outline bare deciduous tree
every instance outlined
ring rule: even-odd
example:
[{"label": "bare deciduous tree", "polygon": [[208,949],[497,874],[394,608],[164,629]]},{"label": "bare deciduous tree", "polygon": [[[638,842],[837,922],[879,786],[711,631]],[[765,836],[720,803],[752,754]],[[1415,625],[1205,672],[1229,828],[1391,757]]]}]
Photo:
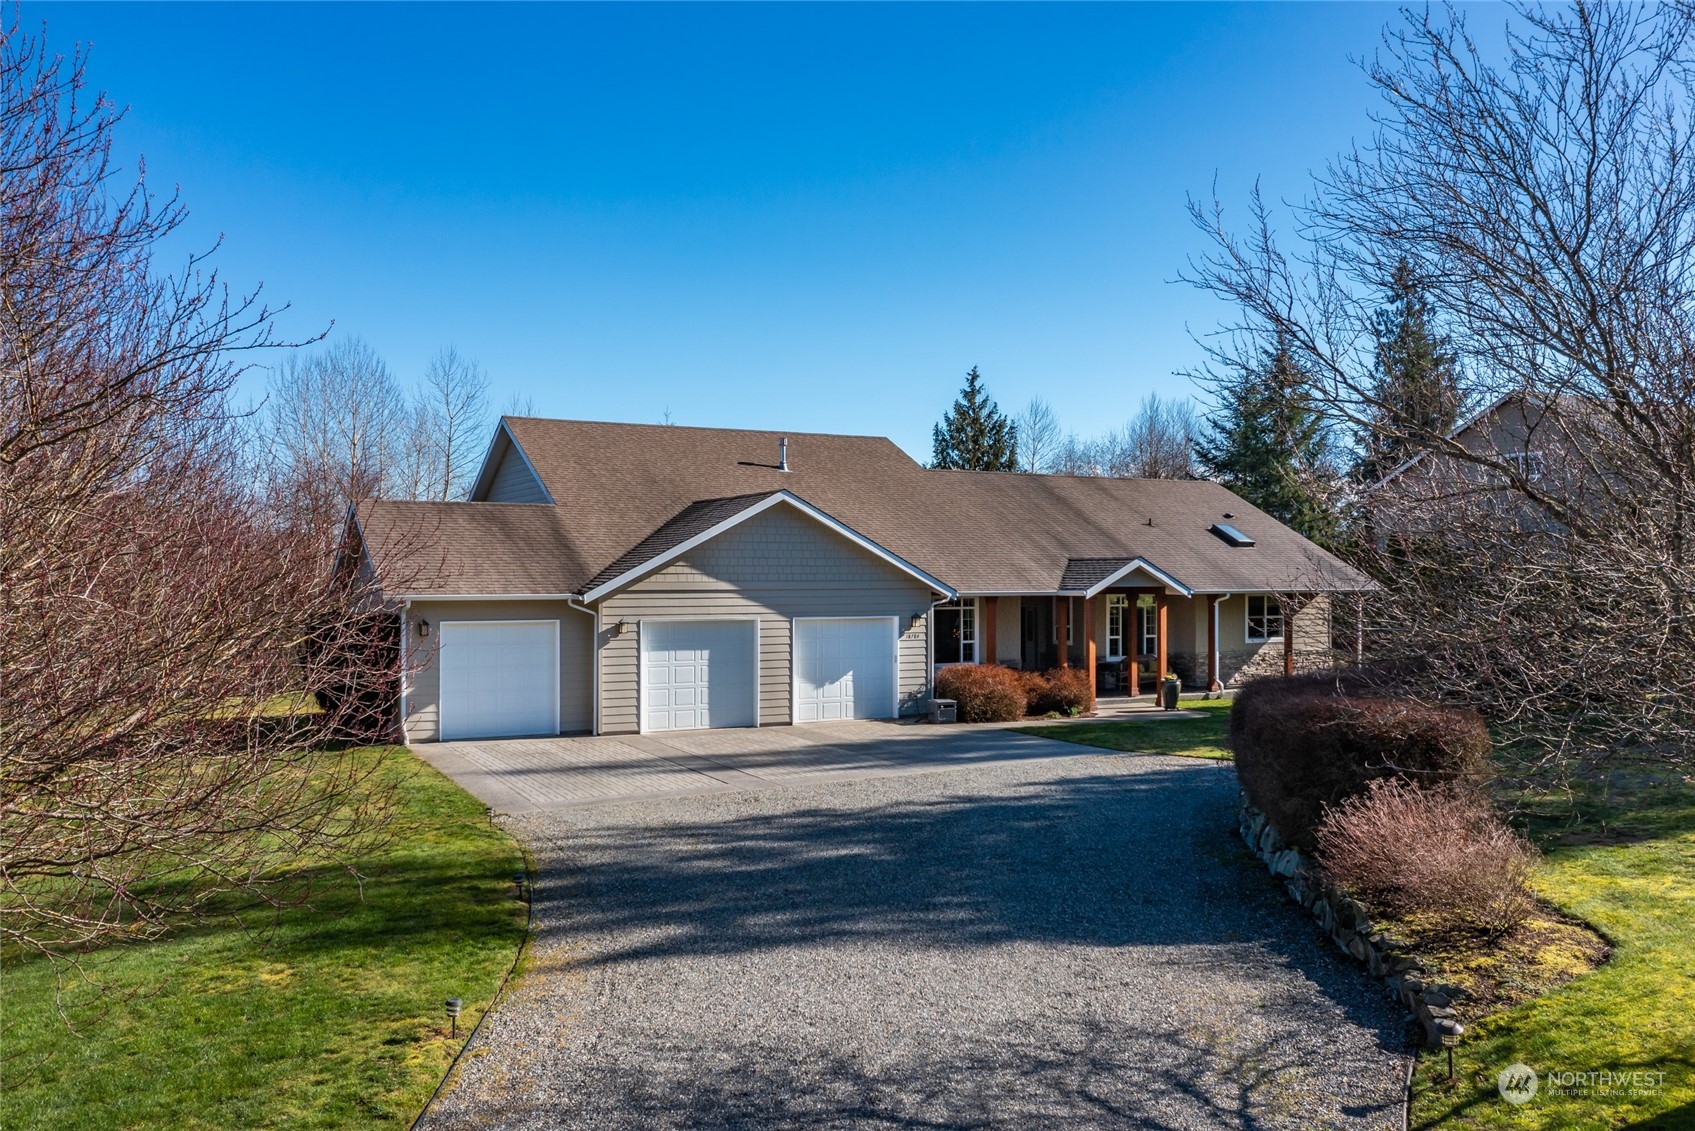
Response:
[{"label": "bare deciduous tree", "polygon": [[428,364],[421,384],[414,397],[410,427],[402,436],[400,497],[440,501],[463,498],[478,467],[478,458],[488,443],[488,378],[478,363],[449,346],[439,351]]},{"label": "bare deciduous tree", "polygon": [[[82,58],[58,59],[15,25],[0,32],[0,684],[0,942],[64,958],[106,941],[145,939],[220,891],[268,892],[277,851],[322,860],[365,835],[365,779],[354,761],[308,749],[299,719],[254,722],[272,700],[341,685],[350,669],[392,679],[393,662],[380,647],[358,659],[367,633],[325,633],[347,623],[347,592],[328,591],[323,549],[275,523],[232,469],[234,440],[225,405],[245,351],[275,345],[271,312],[256,297],[233,298],[200,256],[172,275],[154,265],[155,250],[184,220],[181,206],[153,196],[140,176],[122,190],[109,152],[117,111],[86,90]],[[345,646],[338,657],[302,646],[316,639]]]},{"label": "bare deciduous tree", "polygon": [[[1246,317],[1208,343],[1218,360],[1232,364],[1278,340],[1294,351],[1327,409],[1353,428],[1393,426],[1392,441],[1428,453],[1424,488],[1404,494],[1361,551],[1392,591],[1373,605],[1372,647],[1434,693],[1473,701],[1505,732],[1551,756],[1627,745],[1686,756],[1695,740],[1695,524],[1695,49],[1695,18],[1688,6],[1580,5],[1515,8],[1503,58],[1487,58],[1455,10],[1409,13],[1365,71],[1382,100],[1372,142],[1333,161],[1282,237],[1256,189],[1246,234],[1231,232],[1217,203],[1192,210],[1214,249],[1190,267],[1190,281],[1238,305]],[[1424,285],[1466,367],[1474,404],[1506,397],[1535,407],[1549,454],[1462,442],[1396,414],[1374,395],[1373,306],[1402,262]]]},{"label": "bare deciduous tree", "polygon": [[264,423],[272,502],[290,522],[327,542],[338,534],[349,503],[368,497],[411,496],[414,485],[406,483],[409,444],[417,423],[411,407],[384,360],[362,338],[342,336],[322,351],[289,355],[271,374]]},{"label": "bare deciduous tree", "polygon": [[1192,404],[1186,400],[1166,400],[1152,393],[1143,400],[1136,415],[1123,428],[1086,439],[1074,432],[1055,442],[1043,469],[1057,474],[1127,478],[1192,478],[1194,474],[1194,446],[1198,425]]},{"label": "bare deciduous tree", "polygon": [[1041,398],[1032,398],[1015,419],[1018,438],[1018,455],[1020,469],[1028,473],[1048,472],[1050,463],[1058,455],[1061,442],[1061,432],[1058,419],[1050,405]]}]

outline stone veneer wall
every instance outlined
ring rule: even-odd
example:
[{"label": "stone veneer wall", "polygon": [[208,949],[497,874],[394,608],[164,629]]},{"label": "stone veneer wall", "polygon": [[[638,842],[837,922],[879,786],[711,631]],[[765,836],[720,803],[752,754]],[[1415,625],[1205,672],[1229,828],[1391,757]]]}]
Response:
[{"label": "stone veneer wall", "polygon": [[1423,1029],[1428,1045],[1455,1043],[1463,1031],[1450,1004],[1464,992],[1451,986],[1426,982],[1424,965],[1398,941],[1375,931],[1364,910],[1348,896],[1325,883],[1317,870],[1296,847],[1287,845],[1268,820],[1243,794],[1240,801],[1239,829],[1245,844],[1265,863],[1274,876],[1281,878],[1290,897],[1309,911],[1341,950],[1363,963],[1372,975],[1384,980],[1392,996],[1408,1009]]}]

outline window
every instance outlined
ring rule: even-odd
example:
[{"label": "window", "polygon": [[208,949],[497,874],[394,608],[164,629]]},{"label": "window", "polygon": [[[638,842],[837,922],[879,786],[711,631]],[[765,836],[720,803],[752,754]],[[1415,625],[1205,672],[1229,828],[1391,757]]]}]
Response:
[{"label": "window", "polygon": [[1147,604],[1138,604],[1138,654],[1144,656],[1156,656],[1158,648],[1157,613],[1150,597]]},{"label": "window", "polygon": [[1284,637],[1283,609],[1275,597],[1264,595],[1250,595],[1246,598],[1247,606],[1246,642],[1251,643],[1263,643],[1281,641]]},{"label": "window", "polygon": [[1107,609],[1107,655],[1112,656],[1124,656],[1126,643],[1126,623],[1129,605],[1126,595],[1109,595]]},{"label": "window", "polygon": [[1546,466],[1543,453],[1539,451],[1517,451],[1504,454],[1504,460],[1515,468],[1520,476],[1527,481],[1535,481],[1543,478],[1546,472]]},{"label": "window", "polygon": [[937,665],[956,663],[977,663],[976,601],[973,597],[954,601],[937,607],[935,614],[935,661]]}]

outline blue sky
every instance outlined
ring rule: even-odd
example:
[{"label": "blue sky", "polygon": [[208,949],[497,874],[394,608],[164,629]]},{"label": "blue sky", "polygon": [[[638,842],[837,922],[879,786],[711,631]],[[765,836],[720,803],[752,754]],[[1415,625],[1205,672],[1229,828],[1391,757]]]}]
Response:
[{"label": "blue sky", "polygon": [[1171,281],[1202,242],[1184,217],[1184,194],[1219,191],[1238,210],[1256,176],[1271,196],[1300,196],[1314,167],[1369,132],[1370,93],[1351,58],[1370,53],[1395,9],[1386,5],[650,5],[65,5],[25,3],[25,21],[45,20],[56,49],[91,41],[91,82],[132,108],[118,140],[120,156],[144,155],[156,186],[180,185],[196,241],[226,236],[219,260],[228,281],[292,303],[283,330],[361,334],[409,381],[444,343],[480,360],[494,379],[496,405],[518,392],[545,415],[650,422],[885,434],[927,458],[930,428],[975,363],[1004,408],[1043,395],[1070,427],[1086,433],[1121,424],[1147,391],[1190,391],[1175,372],[1200,360],[1189,333],[1218,323],[1214,301]]}]

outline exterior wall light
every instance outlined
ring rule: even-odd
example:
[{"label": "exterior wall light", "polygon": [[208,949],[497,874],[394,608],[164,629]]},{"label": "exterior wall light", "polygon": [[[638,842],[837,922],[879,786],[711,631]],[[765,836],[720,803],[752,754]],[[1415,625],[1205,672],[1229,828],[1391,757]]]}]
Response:
[{"label": "exterior wall light", "polygon": [[427,619],[420,617],[416,622],[416,631],[420,639],[428,638],[430,630],[430,625]]}]

